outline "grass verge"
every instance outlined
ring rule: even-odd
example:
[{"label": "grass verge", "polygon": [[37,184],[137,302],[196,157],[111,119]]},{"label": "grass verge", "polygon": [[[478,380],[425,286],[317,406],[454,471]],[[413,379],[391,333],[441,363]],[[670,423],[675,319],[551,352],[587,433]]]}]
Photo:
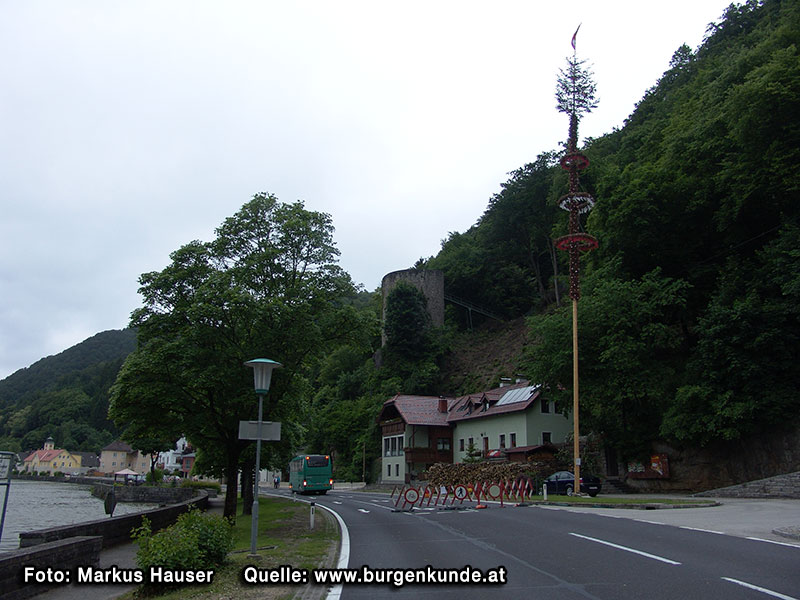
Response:
[{"label": "grass verge", "polygon": [[306,503],[280,498],[259,498],[259,519],[257,544],[259,559],[255,561],[248,557],[251,545],[251,516],[241,514],[241,500],[238,507],[234,535],[235,543],[226,563],[216,569],[212,583],[207,585],[186,585],[180,588],[157,590],[155,594],[146,594],[139,588],[120,597],[124,600],[160,599],[167,600],[225,600],[257,598],[271,600],[282,600],[291,598],[303,588],[299,586],[269,584],[247,584],[242,579],[241,573],[249,564],[266,570],[288,564],[297,569],[312,569],[326,565],[330,555],[335,555],[340,535],[333,517],[322,509],[315,511],[315,528],[310,530],[310,506]]}]

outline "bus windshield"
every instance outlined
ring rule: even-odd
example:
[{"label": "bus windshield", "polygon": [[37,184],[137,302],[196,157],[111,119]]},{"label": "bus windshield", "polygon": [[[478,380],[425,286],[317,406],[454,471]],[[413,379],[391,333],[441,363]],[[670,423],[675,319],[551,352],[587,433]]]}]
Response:
[{"label": "bus windshield", "polygon": [[308,456],[307,455],[306,464],[309,467],[327,467],[329,464],[329,457],[324,455],[312,455]]}]

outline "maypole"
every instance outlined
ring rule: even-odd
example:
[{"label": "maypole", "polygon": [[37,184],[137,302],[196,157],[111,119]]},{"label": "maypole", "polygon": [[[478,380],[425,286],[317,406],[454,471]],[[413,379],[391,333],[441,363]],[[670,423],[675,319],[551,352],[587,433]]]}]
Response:
[{"label": "maypole", "polygon": [[568,234],[555,240],[555,246],[569,254],[569,293],[572,303],[573,349],[573,421],[574,493],[580,494],[580,472],[581,466],[579,436],[578,321],[578,303],[580,296],[580,254],[598,248],[598,242],[594,237],[580,231],[579,215],[589,211],[595,204],[591,195],[579,190],[579,172],[588,167],[589,159],[577,150],[578,126],[581,113],[587,113],[596,107],[595,86],[591,78],[591,72],[583,67],[583,61],[577,61],[576,39],[580,24],[572,38],[573,56],[569,58],[566,71],[562,69],[558,81],[556,95],[558,111],[567,113],[570,118],[569,135],[566,152],[560,161],[561,168],[569,173],[569,192],[559,199],[559,206],[569,212]]}]

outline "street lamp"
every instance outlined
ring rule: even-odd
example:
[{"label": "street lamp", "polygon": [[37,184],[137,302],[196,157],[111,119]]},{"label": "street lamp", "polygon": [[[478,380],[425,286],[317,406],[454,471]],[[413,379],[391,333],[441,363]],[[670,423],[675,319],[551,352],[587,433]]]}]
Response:
[{"label": "street lamp", "polygon": [[262,426],[263,396],[268,392],[270,386],[272,371],[283,366],[279,363],[265,358],[257,358],[244,363],[245,365],[254,369],[254,383],[255,391],[258,396],[258,412],[254,492],[254,497],[252,506],[251,545],[250,557],[256,557],[256,546],[258,522],[258,507],[260,468],[260,461]]}]

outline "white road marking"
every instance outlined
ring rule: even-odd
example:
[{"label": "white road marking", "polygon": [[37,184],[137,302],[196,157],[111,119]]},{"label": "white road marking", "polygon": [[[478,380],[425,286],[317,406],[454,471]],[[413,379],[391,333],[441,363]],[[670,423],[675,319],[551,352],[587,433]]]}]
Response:
[{"label": "white road marking", "polygon": [[797,598],[790,596],[764,588],[745,582],[731,578],[726,577],[722,577],[722,579],[742,586],[750,589],[755,590],[774,597],[778,598],[782,600],[797,600]]},{"label": "white road marking", "polygon": [[681,563],[662,557],[631,548],[595,538],[590,537],[575,533],[570,533],[570,535],[602,544],[649,558],[673,565],[680,565]]},{"label": "white road marking", "polygon": [[354,503],[360,503],[371,507],[384,509],[387,510],[394,510],[392,507],[384,506],[371,502],[367,502],[360,500],[353,500]]},{"label": "white road marking", "polygon": [[682,529],[690,530],[695,531],[710,533],[722,535],[725,535],[725,532],[700,528],[693,527],[687,526],[678,526]]},{"label": "white road marking", "polygon": [[784,546],[796,548],[800,548],[797,544],[788,543],[772,540],[754,537],[748,537],[745,539],[770,543]]},{"label": "white road marking", "polygon": [[333,503],[338,505],[342,505],[342,502],[338,501],[333,501]]},{"label": "white road marking", "polygon": [[[338,513],[328,507],[322,507],[334,515],[340,527],[341,534],[340,553],[337,565],[338,570],[348,568],[350,547],[349,531],[344,521]],[[341,583],[332,587],[326,596],[326,600],[339,600],[342,592],[342,584]]]},{"label": "white road marking", "polygon": [[664,523],[649,520],[641,519],[632,519],[635,521],[649,524],[660,525],[664,525]]},{"label": "white road marking", "polygon": [[362,513],[369,514],[370,512],[371,511],[361,508],[359,508],[358,511]]}]

